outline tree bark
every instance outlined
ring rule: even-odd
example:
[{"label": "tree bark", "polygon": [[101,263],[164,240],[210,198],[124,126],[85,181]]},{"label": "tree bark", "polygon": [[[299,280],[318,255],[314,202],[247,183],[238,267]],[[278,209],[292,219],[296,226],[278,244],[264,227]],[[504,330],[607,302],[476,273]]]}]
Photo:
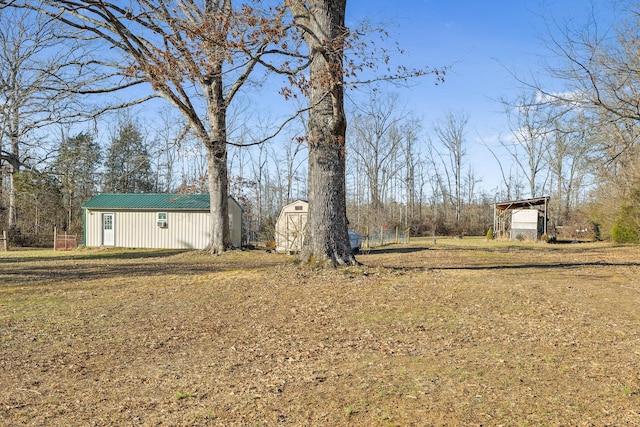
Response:
[{"label": "tree bark", "polygon": [[210,243],[205,250],[213,254],[221,254],[227,249],[231,247],[228,212],[228,162],[226,122],[227,122],[227,106],[225,100],[223,85],[222,59],[225,52],[216,52],[213,59],[215,72],[211,74],[211,79],[205,87],[205,95],[207,102],[208,113],[210,125],[209,139],[205,144],[208,160],[208,185],[210,197],[211,225]]},{"label": "tree bark", "polygon": [[213,254],[221,254],[231,246],[228,213],[228,197],[227,156],[225,142],[212,141],[207,145],[208,167],[208,185],[210,197],[210,213],[211,231],[210,242],[205,250]]},{"label": "tree bark", "polygon": [[309,153],[308,158],[308,184],[309,212],[304,245],[301,254],[301,261],[320,266],[353,265],[357,263],[349,244],[346,208],[346,194],[345,173],[346,167],[345,144],[346,120],[344,109],[343,62],[344,39],[346,32],[344,24],[346,0],[289,0],[288,5],[304,35],[311,57],[310,76],[310,104],[308,134]]}]

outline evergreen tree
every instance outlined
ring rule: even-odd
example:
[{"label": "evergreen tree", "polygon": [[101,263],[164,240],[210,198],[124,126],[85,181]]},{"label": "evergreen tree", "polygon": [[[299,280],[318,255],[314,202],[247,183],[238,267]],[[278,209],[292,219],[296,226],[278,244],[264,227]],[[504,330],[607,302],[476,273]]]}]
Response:
[{"label": "evergreen tree", "polygon": [[117,134],[112,139],[107,155],[105,170],[104,191],[114,193],[143,193],[152,191],[153,183],[150,158],[141,132],[137,125],[128,119],[121,123]]},{"label": "evergreen tree", "polygon": [[82,132],[70,138],[65,138],[60,146],[59,155],[53,166],[60,183],[61,189],[64,196],[64,204],[67,215],[67,230],[78,233],[82,228],[81,204],[96,194],[98,185],[98,172],[101,156],[100,149],[92,135],[86,132]]},{"label": "evergreen tree", "polygon": [[42,236],[48,238],[56,226],[60,227],[64,221],[62,194],[60,187],[52,175],[30,170],[24,170],[15,175],[16,202],[17,212],[15,225],[11,231],[11,240],[16,244],[24,246],[40,245]]}]

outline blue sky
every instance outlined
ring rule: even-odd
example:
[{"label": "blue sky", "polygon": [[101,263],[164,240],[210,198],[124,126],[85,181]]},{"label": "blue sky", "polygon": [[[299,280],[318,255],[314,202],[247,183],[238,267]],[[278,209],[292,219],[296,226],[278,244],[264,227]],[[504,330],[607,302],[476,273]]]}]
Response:
[{"label": "blue sky", "polygon": [[[451,65],[445,84],[435,86],[428,76],[409,90],[396,90],[415,114],[423,119],[426,133],[430,124],[448,112],[463,113],[469,117],[467,129],[467,158],[481,182],[480,187],[489,190],[501,184],[499,170],[489,151],[480,142],[496,145],[498,136],[507,137],[509,132],[503,108],[498,100],[502,98],[512,99],[523,92],[522,86],[509,73],[514,72],[525,78],[541,76],[543,62],[551,60],[543,39],[547,34],[546,23],[572,21],[577,24],[584,24],[593,4],[588,0],[486,0],[482,1],[462,0],[400,0],[393,2],[382,0],[347,0],[347,20],[349,26],[366,17],[375,22],[386,22],[390,33],[407,52],[403,60],[414,66],[427,65],[431,67]],[[610,7],[610,2],[599,2],[598,7]]]}]

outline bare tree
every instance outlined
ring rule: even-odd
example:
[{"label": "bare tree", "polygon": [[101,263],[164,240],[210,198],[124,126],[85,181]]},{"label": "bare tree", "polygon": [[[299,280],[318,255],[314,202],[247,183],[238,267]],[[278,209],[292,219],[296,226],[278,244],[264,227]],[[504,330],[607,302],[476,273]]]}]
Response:
[{"label": "bare tree", "polygon": [[512,140],[501,142],[527,180],[530,197],[537,197],[540,189],[545,188],[547,176],[543,176],[541,183],[541,177],[547,166],[546,162],[548,158],[546,154],[549,142],[549,134],[552,130],[554,121],[557,113],[547,101],[540,98],[540,93],[535,92],[527,94],[522,94],[514,101],[503,100],[511,132]]},{"label": "bare tree", "polygon": [[403,150],[402,142],[398,129],[403,118],[402,113],[398,111],[399,100],[396,94],[389,95],[385,94],[379,97],[372,93],[369,102],[361,106],[353,105],[357,112],[352,119],[352,140],[349,145],[352,153],[365,171],[367,179],[372,210],[379,215],[386,187],[397,172],[397,165],[394,165],[394,155]]},{"label": "bare tree", "polygon": [[[218,254],[230,246],[228,221],[227,124],[227,112],[231,103],[259,64],[271,69],[277,68],[266,62],[269,56],[281,54],[278,44],[286,31],[282,24],[283,10],[276,8],[262,9],[259,1],[244,1],[234,5],[231,0],[210,1],[182,0],[168,0],[127,2],[83,0],[44,0],[40,2],[25,0],[13,2],[19,6],[30,7],[75,29],[85,40],[98,41],[114,49],[115,55],[107,59],[95,60],[102,69],[112,70],[111,86],[103,85],[87,92],[94,93],[113,93],[119,90],[142,84],[150,85],[156,95],[162,97],[182,113],[191,130],[206,148],[208,159],[207,179],[211,203],[211,237],[207,251]],[[291,67],[297,64],[293,55],[285,68]],[[117,76],[125,76],[127,80],[113,79]]]},{"label": "bare tree", "polygon": [[408,225],[415,215],[416,197],[417,188],[416,179],[416,170],[419,166],[418,164],[420,160],[418,144],[418,134],[422,125],[419,120],[414,118],[409,120],[402,126],[401,130],[404,136],[404,177],[406,205],[406,214],[405,225]]},{"label": "bare tree", "polygon": [[8,172],[7,224],[10,228],[15,224],[16,214],[16,197],[14,179],[22,167],[32,168],[53,155],[54,149],[44,138],[42,130],[48,126],[60,123],[70,116],[75,115],[76,111],[70,108],[72,99],[69,89],[78,81],[77,75],[73,75],[75,48],[64,41],[64,34],[46,17],[24,10],[5,8],[0,12],[0,169]]},{"label": "bare tree", "polygon": [[349,244],[347,229],[345,169],[345,143],[346,121],[344,106],[344,71],[343,67],[344,45],[347,34],[345,23],[346,0],[286,0],[286,4],[290,8],[296,23],[301,29],[310,54],[309,95],[310,104],[308,130],[309,167],[308,171],[309,211],[305,242],[301,256],[302,260],[320,265],[339,265],[356,263]]},{"label": "bare tree", "polygon": [[442,163],[447,181],[447,188],[448,192],[452,197],[455,210],[455,220],[459,233],[463,198],[462,189],[463,181],[462,172],[464,164],[464,158],[466,154],[465,142],[465,135],[468,118],[465,114],[457,114],[449,112],[443,119],[436,122],[434,126],[435,133],[442,145],[444,152],[438,154]]},{"label": "bare tree", "polygon": [[150,151],[150,156],[155,165],[155,178],[154,187],[156,192],[171,192],[175,190],[177,186],[177,164],[186,139],[189,133],[189,129],[185,124],[181,116],[178,117],[174,114],[175,110],[162,110],[159,114],[159,122],[151,125],[154,131],[154,138],[151,142]]},{"label": "bare tree", "polygon": [[591,158],[595,148],[590,134],[587,130],[588,126],[584,119],[581,115],[570,115],[556,121],[554,128],[549,136],[549,142],[547,150],[547,161],[552,180],[555,184],[555,197],[558,201],[556,212],[559,221],[561,215],[568,219],[572,209],[577,203],[577,198],[586,175],[592,172]]},{"label": "bare tree", "polygon": [[[282,147],[278,150],[277,155],[274,151],[274,159],[279,163],[284,163],[284,170],[282,174],[284,181],[284,194],[285,204],[293,201],[294,195],[299,198],[300,194],[299,190],[294,192],[294,185],[300,181],[300,172],[304,171],[304,167],[307,161],[306,152],[306,147],[295,137],[288,139],[282,143]],[[282,152],[284,152],[284,162],[282,158]]]},{"label": "bare tree", "polygon": [[[359,38],[360,34],[371,33],[370,28],[363,27],[363,31],[349,31],[344,25],[346,0],[285,0],[285,4],[290,10],[307,46],[311,64],[308,78],[298,78],[297,83],[309,97],[309,120],[307,141],[309,145],[309,220],[306,239],[301,258],[325,265],[347,265],[357,263],[349,247],[347,231],[345,169],[345,137],[346,123],[344,105],[345,74],[354,79],[351,84],[369,84],[380,81],[405,81],[410,78],[431,74],[436,76],[438,82],[443,81],[445,70],[424,68],[415,70],[400,66],[391,75],[385,71],[390,69],[389,62],[392,52],[381,49],[376,53],[375,42],[372,50],[370,40]],[[364,69],[372,73],[359,78]],[[380,31],[384,38],[387,32]],[[386,69],[379,75],[380,68]]]},{"label": "bare tree", "polygon": [[636,210],[638,208],[632,194],[638,188],[637,173],[638,136],[640,124],[640,13],[636,2],[625,0],[608,5],[607,16],[615,16],[604,24],[594,6],[588,20],[580,25],[566,24],[549,25],[548,48],[557,60],[547,68],[548,74],[556,79],[559,84],[552,90],[538,82],[528,83],[555,103],[576,110],[579,115],[589,118],[583,129],[588,131],[587,137],[592,165],[597,173],[600,187],[593,192],[592,215],[595,222],[600,224],[602,230],[609,229],[611,225],[609,218],[617,216],[615,209],[623,209],[625,197]]},{"label": "bare tree", "polygon": [[608,115],[609,119],[615,119],[640,121],[640,14],[635,2],[622,0],[613,6],[621,19],[602,28],[594,9],[588,20],[583,26],[558,25],[550,26],[547,46],[558,60],[547,68],[549,74],[567,86],[560,91],[551,91],[536,82],[530,85],[558,103],[574,106],[579,106],[585,110],[600,111]]}]

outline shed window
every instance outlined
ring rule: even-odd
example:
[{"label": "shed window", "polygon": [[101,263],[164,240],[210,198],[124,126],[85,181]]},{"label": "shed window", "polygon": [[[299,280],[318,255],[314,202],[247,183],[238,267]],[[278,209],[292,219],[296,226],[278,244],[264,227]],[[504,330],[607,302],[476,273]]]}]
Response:
[{"label": "shed window", "polygon": [[299,211],[303,210],[303,206],[299,205],[298,205],[296,206],[295,206],[294,210]]},{"label": "shed window", "polygon": [[158,212],[157,215],[157,226],[160,228],[167,228],[168,224],[167,223],[167,213],[165,212]]}]

